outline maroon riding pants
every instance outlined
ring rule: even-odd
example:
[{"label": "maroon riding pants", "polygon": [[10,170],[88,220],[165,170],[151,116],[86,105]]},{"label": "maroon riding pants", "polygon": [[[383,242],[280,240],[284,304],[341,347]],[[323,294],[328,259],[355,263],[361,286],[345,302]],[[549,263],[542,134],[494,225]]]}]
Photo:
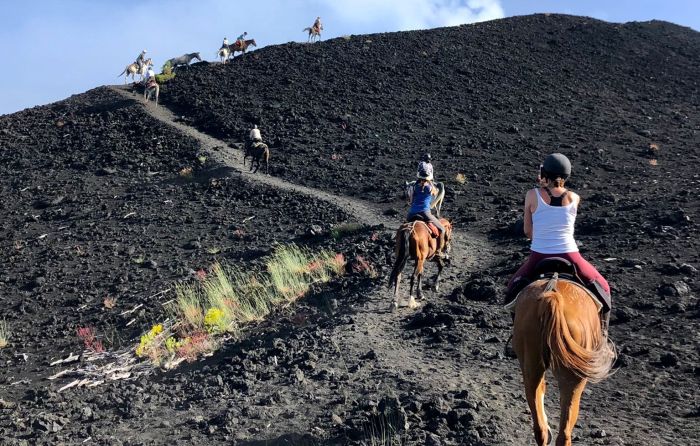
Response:
[{"label": "maroon riding pants", "polygon": [[609,284],[595,268],[594,266],[587,261],[577,252],[558,254],[543,254],[531,251],[530,255],[527,260],[518,270],[510,280],[508,284],[508,290],[510,290],[515,281],[522,277],[530,277],[538,263],[546,258],[557,257],[566,259],[575,265],[579,276],[584,282],[589,283],[593,281],[598,282],[603,289],[609,294],[610,290]]}]

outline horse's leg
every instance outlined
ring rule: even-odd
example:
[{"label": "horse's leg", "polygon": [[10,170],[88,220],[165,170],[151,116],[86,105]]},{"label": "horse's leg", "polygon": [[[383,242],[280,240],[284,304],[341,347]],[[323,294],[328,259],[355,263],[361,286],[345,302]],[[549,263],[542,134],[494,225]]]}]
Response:
[{"label": "horse's leg", "polygon": [[434,280],[434,287],[435,291],[439,291],[439,279],[442,272],[444,268],[444,263],[442,258],[438,258],[437,257],[436,262],[438,266],[438,270]]},{"label": "horse's leg", "polygon": [[396,277],[396,281],[394,285],[394,300],[393,302],[394,308],[398,308],[399,298],[399,287],[402,276],[402,272],[399,272]]},{"label": "horse's leg", "polygon": [[546,414],[544,410],[544,398],[546,390],[545,377],[545,370],[538,353],[536,360],[530,360],[527,356],[521,363],[523,377],[527,402],[530,408],[533,421],[533,428],[536,441],[538,446],[542,446],[550,443],[549,430]]},{"label": "horse's leg", "polygon": [[[412,284],[414,278],[417,279],[417,290],[416,292],[418,301],[423,299],[422,288],[422,278],[423,272],[424,260],[421,256],[421,252],[418,252],[418,257],[416,260],[416,266],[414,270],[414,274],[412,278]],[[409,300],[409,308],[416,308],[418,305],[411,291],[411,296]]]},{"label": "horse's leg", "polygon": [[155,103],[156,107],[158,106],[159,92],[159,85],[156,84],[155,99]]},{"label": "horse's leg", "polygon": [[580,399],[587,382],[587,380],[578,377],[567,369],[557,369],[555,373],[559,382],[560,396],[560,420],[558,436],[556,442],[556,446],[572,446],[572,432],[577,420],[579,411]]}]

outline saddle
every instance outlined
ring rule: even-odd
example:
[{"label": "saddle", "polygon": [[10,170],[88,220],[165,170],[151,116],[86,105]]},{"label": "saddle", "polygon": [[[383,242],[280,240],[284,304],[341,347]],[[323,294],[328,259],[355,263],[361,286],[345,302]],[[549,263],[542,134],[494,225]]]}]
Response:
[{"label": "saddle", "polygon": [[[516,296],[531,283],[537,280],[550,278],[557,274],[559,279],[566,280],[581,285],[588,293],[597,305],[599,310],[604,310],[609,311],[611,303],[610,297],[600,286],[597,282],[587,283],[582,280],[579,276],[575,265],[566,259],[558,257],[554,257],[540,260],[535,267],[533,274],[529,277],[524,277],[515,284],[511,295]],[[517,300],[516,297],[507,307],[514,305]]]},{"label": "saddle", "polygon": [[440,233],[438,229],[433,223],[424,221],[420,216],[417,215],[412,217],[408,220],[409,223],[416,222],[421,222],[425,224],[431,233],[432,238],[438,238]]}]

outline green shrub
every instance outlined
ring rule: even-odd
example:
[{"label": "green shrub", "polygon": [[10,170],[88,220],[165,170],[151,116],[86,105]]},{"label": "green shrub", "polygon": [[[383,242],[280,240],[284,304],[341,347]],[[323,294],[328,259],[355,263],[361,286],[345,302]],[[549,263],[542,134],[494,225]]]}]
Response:
[{"label": "green shrub", "polygon": [[156,81],[159,85],[161,85],[167,82],[175,77],[175,76],[174,72],[170,74],[157,74],[155,75]]}]

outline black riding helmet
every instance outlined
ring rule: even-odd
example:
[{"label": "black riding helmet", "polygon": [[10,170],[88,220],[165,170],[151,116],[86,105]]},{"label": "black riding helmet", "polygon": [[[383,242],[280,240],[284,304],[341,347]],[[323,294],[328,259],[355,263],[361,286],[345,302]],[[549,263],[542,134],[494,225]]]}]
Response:
[{"label": "black riding helmet", "polygon": [[552,180],[559,178],[567,180],[571,173],[571,164],[568,158],[564,155],[560,153],[555,153],[547,156],[542,164],[541,173],[542,177]]},{"label": "black riding helmet", "polygon": [[429,153],[424,153],[421,158],[421,161],[426,162],[431,162],[431,154]]}]

